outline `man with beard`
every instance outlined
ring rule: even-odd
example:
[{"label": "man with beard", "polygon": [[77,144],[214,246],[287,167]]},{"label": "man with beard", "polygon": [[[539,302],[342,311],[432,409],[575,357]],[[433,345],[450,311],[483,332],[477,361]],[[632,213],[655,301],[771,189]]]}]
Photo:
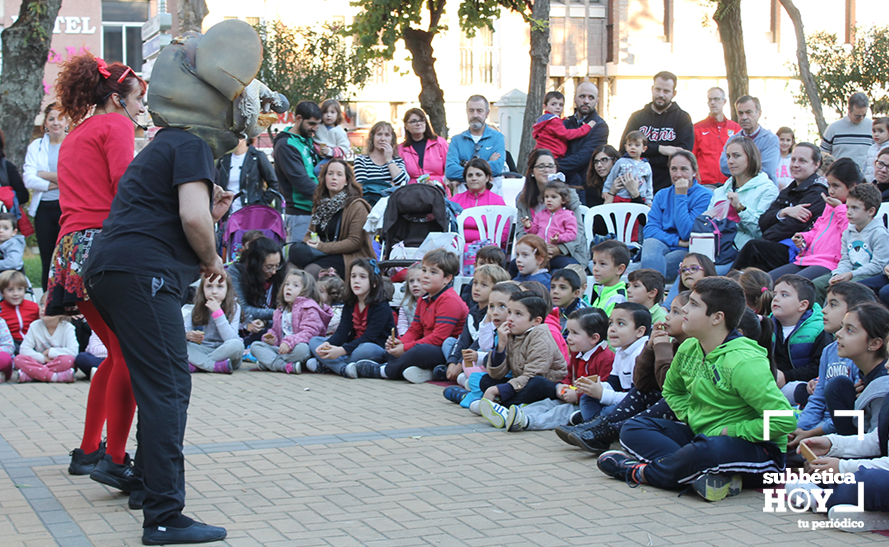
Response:
[{"label": "man with beard", "polygon": [[480,95],[473,95],[467,101],[467,116],[469,124],[469,129],[453,137],[450,142],[447,157],[445,175],[448,180],[464,183],[463,174],[464,166],[471,158],[480,158],[489,162],[494,178],[492,192],[501,194],[502,179],[501,174],[504,170],[506,152],[504,139],[503,135],[486,124],[486,120],[490,111],[487,99]]},{"label": "man with beard", "polygon": [[[738,122],[742,129],[742,134],[752,139],[760,152],[762,165],[762,171],[766,173],[777,186],[777,169],[780,159],[780,145],[778,137],[769,130],[759,125],[758,121],[762,114],[761,104],[758,98],[746,95],[736,99],[735,107],[738,114]],[[726,153],[724,148],[720,158],[720,170],[726,177],[730,176]]]},{"label": "man with beard", "polygon": [[321,123],[322,115],[320,107],[313,101],[300,101],[296,107],[293,125],[280,132],[274,140],[274,150],[275,170],[280,190],[286,201],[285,220],[287,235],[287,242],[302,241],[309,226],[313,207],[313,195],[318,184],[318,180],[314,173],[314,167],[318,160],[314,150],[313,138],[317,127]]},{"label": "man with beard", "polygon": [[652,172],[654,193],[672,184],[667,162],[671,155],[680,149],[691,151],[694,145],[694,128],[689,114],[672,101],[676,93],[677,77],[670,72],[662,71],[654,76],[652,88],[652,101],[642,109],[632,114],[621,137],[621,152],[625,152],[624,145],[628,133],[635,130],[641,131],[648,139],[647,148],[641,156],[649,161]]},{"label": "man with beard", "polygon": [[575,106],[574,114],[563,121],[564,126],[569,129],[576,129],[592,120],[596,122],[591,131],[582,138],[568,141],[567,151],[564,157],[558,161],[558,168],[566,176],[566,184],[570,187],[575,189],[582,203],[586,203],[584,188],[586,184],[586,175],[594,151],[600,146],[607,143],[609,132],[608,124],[598,115],[597,108],[599,92],[597,86],[590,82],[583,82],[576,88],[574,100]]}]

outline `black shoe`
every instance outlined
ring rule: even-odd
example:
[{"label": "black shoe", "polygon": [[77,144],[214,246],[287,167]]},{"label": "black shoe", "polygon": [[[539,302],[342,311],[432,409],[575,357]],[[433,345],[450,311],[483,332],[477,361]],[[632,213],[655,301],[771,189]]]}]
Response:
[{"label": "black shoe", "polygon": [[204,543],[220,541],[226,538],[227,532],[225,528],[207,525],[207,524],[196,522],[189,526],[184,528],[178,528],[167,526],[154,526],[143,529],[142,541],[143,545],[189,544]]},{"label": "black shoe", "polygon": [[142,510],[144,502],[146,496],[146,492],[144,488],[139,488],[141,489],[134,490],[130,492],[128,502],[128,507],[132,510]]},{"label": "black shoe", "polygon": [[604,421],[606,417],[598,416],[591,420],[577,425],[572,425],[558,426],[555,430],[558,437],[564,442],[568,444],[578,446],[572,437],[572,433],[575,437],[579,434],[595,427]]},{"label": "black shoe", "polygon": [[582,412],[578,410],[578,411],[573,412],[569,419],[569,425],[576,426],[580,425],[584,422]]},{"label": "black shoe", "polygon": [[127,493],[143,488],[142,481],[135,475],[129,455],[125,455],[125,464],[115,464],[110,455],[106,454],[98,464],[90,475],[91,479],[98,482],[120,490]]},{"label": "black shoe", "polygon": [[619,438],[619,431],[609,422],[604,420],[594,427],[586,431],[579,433],[573,433],[569,435],[574,444],[586,451],[598,455],[609,449],[612,443]]},{"label": "black shoe", "polygon": [[374,361],[367,359],[363,359],[356,362],[355,363],[357,374],[359,378],[376,378],[378,379],[382,378],[381,371],[382,365]]},{"label": "black shoe", "polygon": [[447,381],[447,365],[438,365],[433,368],[432,374],[432,381]]},{"label": "black shoe", "polygon": [[104,441],[100,443],[98,450],[87,455],[82,449],[76,448],[68,454],[71,456],[71,462],[68,469],[69,475],[90,475],[95,468],[97,463],[104,457],[106,446]]}]

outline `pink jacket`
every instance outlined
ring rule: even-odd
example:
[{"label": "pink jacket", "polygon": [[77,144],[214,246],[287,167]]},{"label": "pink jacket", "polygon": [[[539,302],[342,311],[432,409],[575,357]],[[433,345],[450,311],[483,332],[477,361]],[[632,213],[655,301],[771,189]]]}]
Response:
[{"label": "pink jacket", "polygon": [[[478,195],[469,191],[467,191],[456,195],[450,200],[459,205],[465,210],[473,207],[482,206],[503,206],[505,203],[502,197],[486,189]],[[471,243],[479,240],[480,236],[476,221],[472,219],[468,219],[464,225],[464,229],[465,243]]]},{"label": "pink jacket", "polygon": [[429,174],[430,178],[443,183],[445,167],[448,150],[448,144],[442,137],[438,137],[434,140],[427,140],[424,158],[424,164],[422,170],[419,166],[419,156],[411,145],[399,144],[397,148],[398,153],[404,160],[407,174],[410,178],[409,183],[416,183],[418,177],[422,174]]},{"label": "pink jacket", "polygon": [[559,308],[554,308],[552,312],[545,318],[545,323],[548,327],[560,351],[565,358],[567,363],[570,363],[571,355],[565,339],[562,335],[562,332],[560,320],[560,312]]},{"label": "pink jacket", "polygon": [[280,345],[282,341],[287,343],[291,349],[300,343],[308,343],[311,338],[317,336],[326,336],[327,327],[333,315],[333,311],[326,303],[323,308],[312,299],[304,297],[297,297],[293,304],[291,312],[293,335],[282,337],[282,320],[283,308],[277,308],[273,315],[273,323],[270,332],[274,334],[276,338],[275,345]]},{"label": "pink jacket", "polygon": [[564,243],[576,240],[578,227],[576,218],[574,212],[564,207],[552,214],[548,209],[544,209],[534,214],[531,227],[526,233],[538,235],[547,243],[552,243],[551,238],[555,235],[559,236],[558,243]]},{"label": "pink jacket", "polygon": [[846,204],[840,204],[836,208],[826,205],[822,214],[816,221],[812,229],[802,234],[806,244],[806,248],[800,252],[793,263],[800,266],[822,266],[831,270],[835,269],[840,261],[842,248],[842,235],[848,226],[848,220],[846,216]]}]

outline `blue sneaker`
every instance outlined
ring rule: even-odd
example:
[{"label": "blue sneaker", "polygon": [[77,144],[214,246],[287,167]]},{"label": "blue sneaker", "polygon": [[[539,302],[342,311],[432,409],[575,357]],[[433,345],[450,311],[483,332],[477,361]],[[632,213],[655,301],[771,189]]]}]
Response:
[{"label": "blue sneaker", "polygon": [[469,391],[458,386],[449,386],[443,390],[443,396],[448,400],[459,405],[465,397],[469,392]]},{"label": "blue sneaker", "polygon": [[636,487],[642,483],[639,473],[639,471],[648,465],[632,457],[624,452],[618,450],[606,451],[598,458],[597,463],[598,468],[604,473],[618,480],[625,480],[630,487]]}]

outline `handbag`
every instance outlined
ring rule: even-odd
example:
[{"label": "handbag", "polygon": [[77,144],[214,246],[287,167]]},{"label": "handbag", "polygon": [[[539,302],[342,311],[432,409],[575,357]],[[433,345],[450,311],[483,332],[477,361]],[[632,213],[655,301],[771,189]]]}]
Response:
[{"label": "handbag", "polygon": [[728,201],[721,201],[709,210],[696,217],[692,229],[692,233],[712,233],[714,237],[714,255],[713,260],[716,265],[731,264],[739,254],[734,242],[739,224],[729,217],[736,216]]}]

